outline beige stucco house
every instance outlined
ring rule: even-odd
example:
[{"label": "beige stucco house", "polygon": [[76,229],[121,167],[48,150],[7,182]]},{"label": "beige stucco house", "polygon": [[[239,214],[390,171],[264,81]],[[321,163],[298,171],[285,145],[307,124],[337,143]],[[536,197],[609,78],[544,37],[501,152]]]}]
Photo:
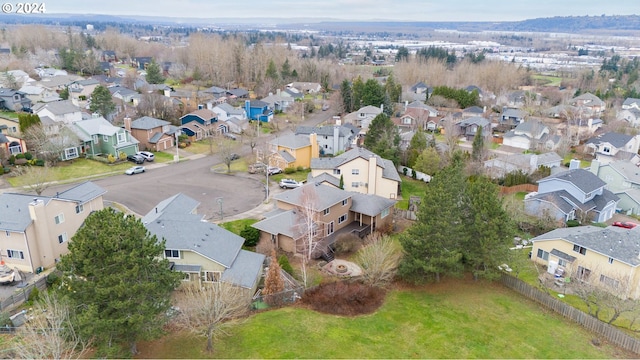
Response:
[{"label": "beige stucco house", "polygon": [[60,256],[68,252],[68,242],[82,225],[91,212],[103,209],[103,201],[102,196],[107,191],[91,182],[86,182],[51,197],[26,194],[6,193],[0,195],[0,248],[0,257],[7,265],[25,272],[35,272],[39,269],[53,267]]},{"label": "beige stucco house", "polygon": [[640,299],[640,227],[629,229],[611,226],[604,228],[593,226],[579,226],[581,227],[563,228],[557,229],[532,239],[533,246],[531,256],[532,260],[538,264],[547,266],[547,272],[570,278],[570,282],[581,281],[608,289],[617,295],[634,299]]},{"label": "beige stucco house", "polygon": [[390,199],[394,199],[398,197],[401,181],[400,177],[397,170],[392,161],[384,159],[372,152],[364,148],[356,147],[338,156],[331,158],[316,158],[311,160],[311,172],[309,178],[310,181],[319,176],[326,174],[337,180],[332,183],[337,187],[342,176],[344,183],[344,190],[367,194],[375,195]]}]

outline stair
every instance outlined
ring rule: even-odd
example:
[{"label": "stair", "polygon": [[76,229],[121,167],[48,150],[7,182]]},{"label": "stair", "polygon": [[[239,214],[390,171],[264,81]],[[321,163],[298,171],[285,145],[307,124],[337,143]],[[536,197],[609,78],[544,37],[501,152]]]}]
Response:
[{"label": "stair", "polygon": [[329,248],[328,248],[322,253],[321,258],[327,262],[327,263],[333,261],[335,258],[333,251]]}]

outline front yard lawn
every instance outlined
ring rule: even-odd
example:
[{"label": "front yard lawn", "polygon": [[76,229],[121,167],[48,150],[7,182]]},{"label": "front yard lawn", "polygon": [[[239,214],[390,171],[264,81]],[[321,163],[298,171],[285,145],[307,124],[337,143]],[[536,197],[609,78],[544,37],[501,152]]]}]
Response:
[{"label": "front yard lawn", "polygon": [[248,218],[250,219],[242,219],[233,221],[225,222],[218,225],[220,226],[227,230],[232,232],[237,235],[240,235],[240,232],[247,226],[249,226],[259,221],[256,219]]},{"label": "front yard lawn", "polygon": [[[123,172],[128,168],[132,166],[132,162],[122,162],[110,165],[96,161],[83,158],[79,158],[71,161],[61,162],[56,166],[49,168],[49,177],[48,182],[64,182],[68,180],[75,180],[87,177],[100,177],[100,175]],[[26,179],[22,176],[8,177],[7,180],[12,186],[17,187],[27,185]]]},{"label": "front yard lawn", "polygon": [[[332,316],[297,307],[289,307],[255,314],[244,322],[227,330],[229,335],[214,342],[214,354],[204,353],[205,339],[195,340],[194,335],[175,333],[154,342],[139,344],[139,358],[401,358],[612,358],[633,356],[604,343],[599,348],[591,344],[594,335],[558,315],[543,309],[536,304],[497,283],[476,282],[466,279],[447,279],[440,283],[391,291],[381,309],[371,315],[352,317]],[[181,340],[187,340],[189,346],[184,346]]]}]

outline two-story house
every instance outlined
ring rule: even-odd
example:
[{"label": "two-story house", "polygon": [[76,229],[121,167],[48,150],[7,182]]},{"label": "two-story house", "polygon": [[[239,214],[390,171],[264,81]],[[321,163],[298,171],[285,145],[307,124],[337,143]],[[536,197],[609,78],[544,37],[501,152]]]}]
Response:
[{"label": "two-story house", "polygon": [[423,103],[420,101],[415,101],[407,105],[403,113],[398,117],[391,118],[392,120],[399,129],[410,130],[415,130],[420,129],[424,130],[435,131],[437,127],[437,123],[435,120],[439,113],[436,109]]},{"label": "two-story house", "polygon": [[491,135],[491,125],[490,121],[483,117],[476,116],[474,117],[466,118],[457,124],[460,134],[465,137],[468,141],[472,141],[475,137],[478,128],[482,128],[481,133],[483,137],[487,137]]},{"label": "two-story house", "polygon": [[606,103],[596,96],[590,93],[584,93],[570,100],[569,104],[584,110],[587,114],[592,115],[597,115],[602,113],[606,108]]},{"label": "two-story house", "polygon": [[130,132],[123,128],[115,126],[102,117],[95,117],[73,123],[69,128],[77,135],[81,142],[80,151],[90,157],[102,155],[105,156],[112,155],[118,158],[120,153],[131,155],[139,151],[138,144],[138,140],[131,136]]},{"label": "two-story house", "polygon": [[16,90],[4,88],[0,88],[0,108],[6,109],[10,111],[21,111],[24,109],[30,109],[32,105],[32,101],[23,92]]},{"label": "two-story house", "polygon": [[333,155],[344,152],[350,149],[355,140],[360,129],[358,129],[349,124],[337,125],[317,127],[304,126],[300,126],[296,128],[295,134],[300,135],[310,135],[314,132],[317,136],[317,139],[320,155]]},{"label": "two-story house", "polygon": [[281,90],[278,89],[276,94],[271,93],[266,97],[262,98],[261,101],[267,103],[272,111],[279,111],[286,112],[289,107],[295,102],[294,98],[290,96],[285,96],[281,94]]},{"label": "two-story house", "polygon": [[216,113],[211,110],[203,108],[189,113],[180,118],[180,130],[193,140],[199,140],[213,136],[219,132],[218,126],[219,128],[218,119]]},{"label": "two-story house", "polygon": [[244,109],[246,113],[249,120],[254,120],[264,122],[270,122],[273,118],[273,111],[269,108],[269,104],[263,101],[257,100],[246,100]]},{"label": "two-story house", "polygon": [[507,127],[511,129],[516,127],[525,121],[527,113],[519,109],[511,108],[503,108],[503,112],[500,116],[499,124]]},{"label": "two-story house", "polygon": [[77,101],[85,101],[91,98],[91,95],[95,89],[100,83],[98,80],[91,78],[88,79],[76,80],[69,85],[69,93],[72,98]]},{"label": "two-story house", "polygon": [[46,116],[53,120],[53,121],[63,123],[68,125],[83,120],[81,109],[70,100],[63,100],[54,102],[36,104],[33,108],[34,113],[38,115],[41,118]]},{"label": "two-story house", "polygon": [[[316,134],[312,133],[308,135],[294,134],[288,134],[283,136],[279,136],[269,142],[268,154],[267,155],[269,165],[285,169],[290,167],[295,168],[300,167],[309,168],[313,158],[319,158],[319,147]],[[259,153],[258,156],[265,159],[264,155]]]},{"label": "two-story house", "polygon": [[260,240],[271,244],[275,247],[290,253],[304,253],[307,249],[309,241],[305,241],[311,234],[314,243],[311,256],[318,257],[329,252],[328,247],[334,243],[338,234],[347,232],[359,234],[361,237],[379,228],[384,228],[392,222],[395,200],[373,195],[361,194],[314,182],[279,194],[273,197],[276,201],[276,209],[270,213],[266,214],[266,218],[251,226],[261,231]]},{"label": "two-story house", "polygon": [[590,139],[585,142],[585,148],[590,151],[591,154],[595,154],[597,160],[601,163],[607,163],[616,160],[632,159],[638,156],[638,152],[640,147],[640,135],[629,135],[612,132],[607,132],[596,136]]},{"label": "two-story house", "polygon": [[383,108],[379,108],[375,106],[370,105],[361,108],[354,112],[348,114],[343,117],[344,122],[348,124],[352,124],[354,126],[362,129],[366,131],[374,118],[383,112]]},{"label": "two-story house", "polygon": [[493,178],[501,178],[510,173],[521,171],[527,174],[532,174],[542,166],[549,168],[560,168],[563,159],[556,152],[547,152],[549,153],[537,154],[532,153],[522,154],[500,155],[500,156],[487,160],[483,163],[487,174]]},{"label": "two-story house", "polygon": [[529,214],[536,216],[543,216],[564,222],[575,219],[583,221],[604,222],[612,218],[615,211],[619,198],[609,190],[605,189],[606,183],[591,172],[583,169],[574,169],[552,175],[538,181],[538,192],[530,194],[525,198],[525,211]]},{"label": "two-story house", "polygon": [[[528,150],[536,150],[539,148],[544,148],[545,140],[549,135],[550,129],[540,121],[534,119],[521,123],[511,130],[504,134],[503,139],[503,145]],[[550,148],[549,150],[554,150],[554,148]]]},{"label": "two-story house", "polygon": [[391,160],[384,159],[372,152],[364,148],[356,147],[342,154],[332,158],[316,158],[311,160],[311,172],[309,175],[309,182],[318,177],[327,174],[335,180],[334,184],[337,188],[341,177],[343,180],[345,190],[368,194],[372,194],[386,198],[393,199],[397,198],[400,190],[401,179],[395,166]]},{"label": "two-story house", "polygon": [[40,269],[53,267],[60,256],[68,252],[68,242],[82,225],[91,212],[103,209],[102,195],[107,191],[91,182],[86,182],[52,196],[40,196],[29,194],[6,193],[0,194],[0,257],[9,266],[25,272],[33,273]]},{"label": "two-story house", "polygon": [[188,281],[201,283],[224,282],[239,286],[247,290],[247,295],[252,296],[255,292],[263,273],[264,255],[242,249],[244,242],[243,238],[215,224],[205,221],[203,215],[197,215],[197,209],[200,202],[180,193],[162,201],[141,219],[143,224],[152,235],[165,240],[164,258],[169,260],[173,270],[184,274],[183,281]]},{"label": "two-story house", "polygon": [[560,274],[561,277],[570,278],[569,284],[583,281],[606,290],[621,298],[640,299],[640,226],[633,229],[625,229],[611,226],[606,228],[594,226],[581,226],[557,229],[532,239],[532,254],[531,259],[538,264],[546,266],[549,273],[553,275]]},{"label": "two-story house", "polygon": [[602,164],[598,160],[593,160],[589,170],[607,183],[607,188],[620,198],[618,205],[619,209],[629,215],[633,214],[640,215],[640,162],[635,163],[625,160],[620,160]]},{"label": "two-story house", "polygon": [[176,134],[179,130],[176,126],[171,125],[171,123],[167,121],[146,116],[145,116],[132,121],[129,117],[124,119],[124,123],[125,129],[129,131],[133,137],[139,141],[139,148],[145,150],[160,151],[169,149],[173,147]]},{"label": "two-story house", "polygon": [[227,103],[223,103],[215,106],[209,109],[216,113],[217,117],[220,121],[226,121],[233,117],[244,120],[247,119],[247,114],[245,109],[241,108],[236,108],[231,105]]}]

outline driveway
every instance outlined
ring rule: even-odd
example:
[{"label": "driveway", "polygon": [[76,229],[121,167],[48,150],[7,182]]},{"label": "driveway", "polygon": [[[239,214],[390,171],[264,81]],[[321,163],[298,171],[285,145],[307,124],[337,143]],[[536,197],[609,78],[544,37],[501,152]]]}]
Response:
[{"label": "driveway", "polygon": [[[199,201],[198,213],[204,215],[206,220],[221,220],[220,211],[222,206],[223,216],[231,216],[255,208],[265,200],[264,184],[260,182],[261,176],[251,176],[247,174],[219,174],[211,171],[211,167],[219,162],[216,156],[207,156],[202,158],[184,161],[177,164],[154,164],[144,163],[148,170],[144,173],[128,176],[123,174],[93,181],[98,185],[106,189],[105,200],[120,203],[142,217],[161,201],[179,193],[182,193]],[[72,186],[64,185],[46,189],[44,195],[52,196]]]}]

